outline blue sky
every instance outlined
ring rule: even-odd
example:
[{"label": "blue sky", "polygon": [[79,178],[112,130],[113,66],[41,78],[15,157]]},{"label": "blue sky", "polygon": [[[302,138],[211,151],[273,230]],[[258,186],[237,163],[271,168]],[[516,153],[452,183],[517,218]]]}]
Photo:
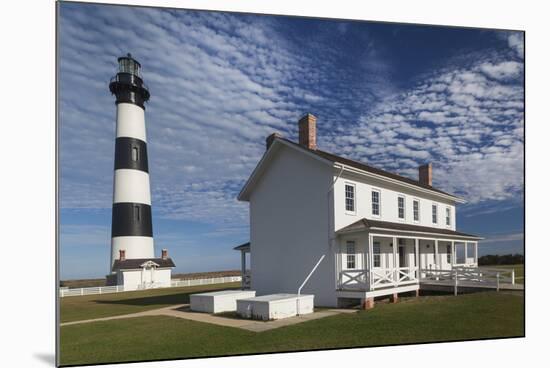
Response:
[{"label": "blue sky", "polygon": [[116,58],[130,52],[142,63],[144,79],[152,94],[146,113],[153,210],[153,224],[156,249],[168,248],[177,265],[175,272],[192,272],[239,268],[241,258],[231,247],[248,240],[248,204],[236,201],[236,196],[263,153],[266,136],[275,130],[296,141],[298,118],[307,111],[317,115],[319,148],[414,178],[419,164],[434,162],[434,186],[467,198],[468,204],[458,207],[457,229],[487,237],[480,245],[480,254],[523,252],[523,79],[524,75],[523,34],[516,32],[284,17],[83,4],[61,3],[59,20],[60,176],[60,257],[61,279],[101,277],[108,273],[116,106],[107,86],[110,78],[116,73]]}]

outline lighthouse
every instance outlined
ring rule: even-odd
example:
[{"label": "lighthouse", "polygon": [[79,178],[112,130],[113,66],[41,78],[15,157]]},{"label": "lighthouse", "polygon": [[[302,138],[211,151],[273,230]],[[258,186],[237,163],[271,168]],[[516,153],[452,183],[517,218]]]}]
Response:
[{"label": "lighthouse", "polygon": [[[109,284],[123,285],[129,289],[162,284],[170,281],[171,267],[175,267],[172,261],[167,255],[167,250],[163,248],[161,257],[155,258],[152,222],[151,199],[145,117],[145,103],[150,99],[150,93],[143,81],[141,73],[141,64],[130,54],[118,58],[118,72],[110,81],[109,90],[116,98],[116,129],[111,239],[110,276],[107,277]],[[166,280],[166,271],[168,269],[168,279]]]}]

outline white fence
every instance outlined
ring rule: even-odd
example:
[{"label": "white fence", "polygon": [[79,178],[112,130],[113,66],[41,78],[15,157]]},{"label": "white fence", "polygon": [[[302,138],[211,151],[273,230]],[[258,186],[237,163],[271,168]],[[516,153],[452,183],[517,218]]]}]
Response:
[{"label": "white fence", "polygon": [[[139,290],[155,288],[180,287],[184,287],[204,285],[217,284],[235,282],[241,282],[241,276],[228,276],[226,277],[221,277],[201,279],[195,279],[172,281],[170,286],[151,283],[146,285],[140,285]],[[59,290],[59,297],[92,295],[96,295],[129,291],[134,291],[137,289],[125,290],[123,285],[117,285],[115,286],[89,287],[87,288],[71,288],[61,287]]]},{"label": "white fence", "polygon": [[420,271],[423,273],[422,281],[430,280],[444,283],[446,282],[454,285],[455,295],[461,283],[464,285],[474,286],[477,284],[482,285],[486,285],[494,287],[499,291],[501,284],[515,284],[515,269],[497,269],[489,268],[467,267],[455,267],[450,270],[446,270],[424,269]]}]

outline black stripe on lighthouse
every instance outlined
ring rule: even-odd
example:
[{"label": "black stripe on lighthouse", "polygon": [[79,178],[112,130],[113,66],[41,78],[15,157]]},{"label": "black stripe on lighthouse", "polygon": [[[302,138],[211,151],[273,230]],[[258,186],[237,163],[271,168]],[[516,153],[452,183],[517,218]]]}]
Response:
[{"label": "black stripe on lighthouse", "polygon": [[127,236],[139,236],[152,237],[153,235],[152,225],[151,206],[146,204],[138,203],[131,203],[123,202],[121,203],[114,203],[112,211],[112,237]]},{"label": "black stripe on lighthouse", "polygon": [[115,169],[133,169],[148,172],[148,166],[147,147],[146,142],[136,138],[124,137],[116,138],[115,147]]}]

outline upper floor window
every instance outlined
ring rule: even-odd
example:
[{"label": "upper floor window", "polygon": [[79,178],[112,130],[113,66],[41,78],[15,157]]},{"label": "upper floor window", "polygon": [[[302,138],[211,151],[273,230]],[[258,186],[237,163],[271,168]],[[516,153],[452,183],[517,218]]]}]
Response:
[{"label": "upper floor window", "polygon": [[372,215],[376,216],[380,216],[380,191],[377,190],[373,190],[372,193]]},{"label": "upper floor window", "polygon": [[345,187],[345,205],[346,211],[353,212],[355,212],[355,186],[352,184],[346,184]]},{"label": "upper floor window", "polygon": [[438,222],[438,211],[437,204],[432,204],[432,223],[437,224]]},{"label": "upper floor window", "polygon": [[451,226],[451,209],[452,208],[448,207],[446,209],[446,226]]},{"label": "upper floor window", "polygon": [[381,266],[381,262],[380,253],[381,251],[379,242],[373,242],[373,267],[379,267]]},{"label": "upper floor window", "polygon": [[420,204],[421,203],[417,200],[413,200],[413,219],[415,222],[419,222]]},{"label": "upper floor window", "polygon": [[134,147],[136,146],[132,147],[132,160],[134,161],[138,161],[139,156],[138,153],[138,147]]},{"label": "upper floor window", "polygon": [[140,207],[136,205],[133,206],[134,210],[134,217],[137,222],[139,222],[141,220]]},{"label": "upper floor window", "polygon": [[347,241],[346,244],[346,254],[347,252],[346,261],[346,265],[347,269],[355,269],[356,267],[356,260],[355,245],[355,241]]},{"label": "upper floor window", "polygon": [[401,219],[405,219],[405,197],[401,196],[399,196],[398,199],[398,218]]}]

